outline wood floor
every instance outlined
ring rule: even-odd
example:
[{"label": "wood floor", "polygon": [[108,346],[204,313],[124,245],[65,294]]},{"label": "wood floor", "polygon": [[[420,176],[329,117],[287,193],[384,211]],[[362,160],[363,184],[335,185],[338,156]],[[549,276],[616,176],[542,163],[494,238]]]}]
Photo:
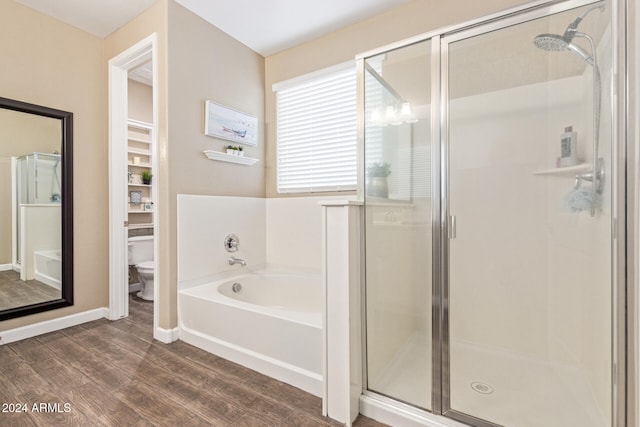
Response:
[{"label": "wood floor", "polygon": [[[317,397],[181,342],[166,345],[152,340],[153,305],[132,296],[130,303],[130,318],[113,322],[100,320],[0,347],[0,401],[4,412],[0,412],[0,426],[219,426],[252,427],[278,426],[313,427],[340,426],[341,424],[321,416],[321,400]],[[373,420],[360,416],[354,425],[361,427],[383,426]],[[16,413],[17,408],[11,404],[18,405],[27,412]]]},{"label": "wood floor", "polygon": [[0,271],[0,310],[3,310],[62,298],[61,297],[61,291],[35,280],[24,281],[20,280],[20,274],[12,270],[7,271]]}]

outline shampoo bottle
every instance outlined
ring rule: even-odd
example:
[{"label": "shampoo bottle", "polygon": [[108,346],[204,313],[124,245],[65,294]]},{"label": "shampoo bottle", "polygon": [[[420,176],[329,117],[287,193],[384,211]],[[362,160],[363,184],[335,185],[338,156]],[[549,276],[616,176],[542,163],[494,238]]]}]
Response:
[{"label": "shampoo bottle", "polygon": [[561,146],[560,163],[560,167],[564,167],[573,166],[578,164],[577,149],[577,134],[573,130],[572,126],[565,127],[565,132],[561,136]]}]

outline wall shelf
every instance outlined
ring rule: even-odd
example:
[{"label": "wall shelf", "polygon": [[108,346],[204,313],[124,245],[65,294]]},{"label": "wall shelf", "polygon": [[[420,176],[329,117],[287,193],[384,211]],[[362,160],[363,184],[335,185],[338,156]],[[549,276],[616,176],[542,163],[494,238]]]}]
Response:
[{"label": "wall shelf", "polygon": [[128,186],[133,187],[150,187],[153,185],[147,184],[142,184],[132,183],[128,183]]},{"label": "wall shelf", "polygon": [[128,166],[133,167],[138,167],[151,168],[151,164],[147,163],[133,164],[131,161],[130,163],[129,161]]},{"label": "wall shelf", "polygon": [[574,166],[562,167],[553,168],[544,170],[538,170],[533,172],[533,175],[556,175],[560,176],[563,175],[573,175],[589,171],[593,168],[590,163],[583,163]]},{"label": "wall shelf", "polygon": [[221,152],[210,150],[205,150],[204,153],[210,160],[214,160],[239,164],[251,166],[259,161],[258,159],[248,157],[231,155]]},{"label": "wall shelf", "polygon": [[149,223],[131,224],[131,222],[128,226],[129,229],[138,229],[153,228],[153,223]]},{"label": "wall shelf", "polygon": [[128,141],[147,144],[152,144],[152,141],[139,138],[129,136],[128,139]]},{"label": "wall shelf", "polygon": [[149,149],[142,149],[133,147],[129,147],[127,151],[128,153],[144,155],[145,156],[151,156]]},{"label": "wall shelf", "polygon": [[154,212],[152,211],[145,211],[139,210],[141,211],[133,210],[129,210],[128,213],[131,214],[151,214]]}]

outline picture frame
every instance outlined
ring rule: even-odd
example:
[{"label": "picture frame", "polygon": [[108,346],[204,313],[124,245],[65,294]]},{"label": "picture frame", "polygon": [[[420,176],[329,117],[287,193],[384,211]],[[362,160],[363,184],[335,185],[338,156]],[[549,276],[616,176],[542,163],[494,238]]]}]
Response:
[{"label": "picture frame", "polygon": [[257,133],[258,121],[256,117],[227,107],[209,100],[205,101],[205,127],[204,131],[205,135],[235,142],[241,144],[252,146],[257,146]]},{"label": "picture frame", "polygon": [[140,191],[130,191],[130,203],[133,205],[138,205],[142,204],[142,192]]}]

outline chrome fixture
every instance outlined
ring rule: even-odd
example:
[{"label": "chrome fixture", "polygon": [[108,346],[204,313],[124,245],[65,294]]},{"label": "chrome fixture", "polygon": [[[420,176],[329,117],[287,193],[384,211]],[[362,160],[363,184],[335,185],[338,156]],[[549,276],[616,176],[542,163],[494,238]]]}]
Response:
[{"label": "chrome fixture", "polygon": [[231,252],[236,252],[239,248],[239,239],[237,235],[232,233],[227,235],[224,240],[224,246],[227,251],[233,253]]},{"label": "chrome fixture", "polygon": [[239,264],[242,266],[246,266],[246,261],[242,259],[237,258],[233,256],[232,255],[229,259],[229,265],[232,265]]},{"label": "chrome fixture", "polygon": [[[553,34],[538,34],[533,41],[535,46],[546,51],[559,51],[568,50],[573,52],[593,67],[593,94],[594,98],[593,109],[593,132],[594,144],[593,151],[592,172],[576,176],[576,189],[582,181],[592,182],[592,193],[591,198],[592,202],[590,210],[591,216],[595,215],[597,203],[604,187],[603,181],[605,176],[604,163],[598,156],[599,150],[600,115],[601,105],[601,78],[597,60],[597,54],[594,41],[588,34],[577,31],[577,27],[587,14],[597,9],[603,12],[605,5],[603,0],[589,9],[576,19],[568,26],[563,35]],[[580,37],[587,40],[591,49],[591,54],[587,53],[584,49],[573,43],[574,37]]]}]

